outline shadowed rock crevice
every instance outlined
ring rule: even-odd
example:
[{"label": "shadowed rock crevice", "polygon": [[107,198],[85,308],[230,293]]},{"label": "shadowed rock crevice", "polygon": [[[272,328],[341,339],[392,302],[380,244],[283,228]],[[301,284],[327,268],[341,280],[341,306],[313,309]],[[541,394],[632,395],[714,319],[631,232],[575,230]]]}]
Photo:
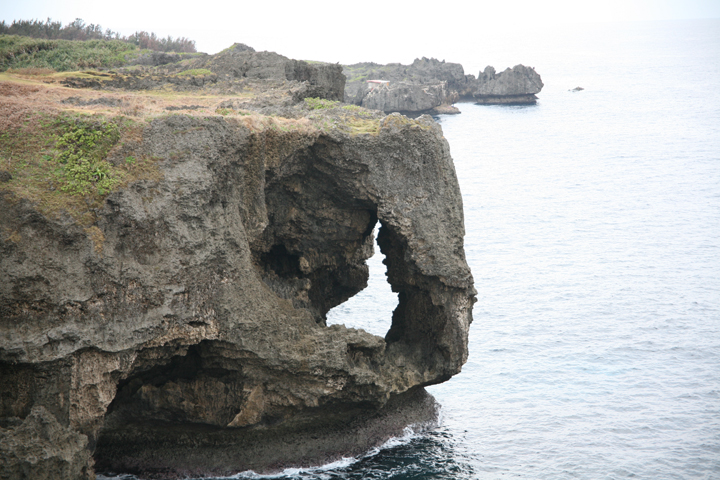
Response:
[{"label": "shadowed rock crevice", "polygon": [[318,322],[324,324],[327,312],[367,286],[368,271],[365,261],[372,253],[373,227],[377,221],[376,205],[369,200],[361,199],[347,191],[347,186],[340,183],[332,165],[323,164],[323,160],[316,155],[313,148],[287,158],[281,167],[266,172],[264,196],[268,213],[268,226],[253,246],[257,266],[265,283],[281,297],[292,301],[294,306],[312,311]]}]

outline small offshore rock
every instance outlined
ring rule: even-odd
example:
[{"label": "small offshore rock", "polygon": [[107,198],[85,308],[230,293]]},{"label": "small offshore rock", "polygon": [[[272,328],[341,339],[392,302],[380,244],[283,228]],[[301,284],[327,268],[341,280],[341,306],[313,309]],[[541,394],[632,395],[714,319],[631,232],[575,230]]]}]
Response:
[{"label": "small offshore rock", "polygon": [[458,108],[453,105],[441,105],[431,110],[430,115],[454,115],[462,113]]}]

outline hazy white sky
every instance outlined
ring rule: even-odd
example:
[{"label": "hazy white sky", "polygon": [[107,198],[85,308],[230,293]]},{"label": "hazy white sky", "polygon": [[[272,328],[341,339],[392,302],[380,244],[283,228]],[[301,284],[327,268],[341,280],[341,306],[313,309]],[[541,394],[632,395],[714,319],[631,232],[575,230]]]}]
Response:
[{"label": "hazy white sky", "polygon": [[184,36],[195,40],[199,52],[215,53],[235,42],[245,43],[259,50],[271,50],[293,58],[345,63],[364,61],[408,63],[418,56],[441,56],[434,47],[440,38],[445,42],[481,49],[483,43],[496,34],[498,41],[516,35],[531,35],[534,30],[551,28],[555,25],[593,22],[658,20],[704,18],[720,18],[720,0],[607,0],[600,2],[584,2],[576,0],[521,0],[465,1],[449,0],[429,2],[380,0],[348,1],[328,0],[222,1],[214,0],[159,2],[148,0],[126,0],[119,2],[95,0],[0,0],[0,20],[51,18],[66,23],[78,18],[127,35],[139,30],[152,31],[161,36]]}]

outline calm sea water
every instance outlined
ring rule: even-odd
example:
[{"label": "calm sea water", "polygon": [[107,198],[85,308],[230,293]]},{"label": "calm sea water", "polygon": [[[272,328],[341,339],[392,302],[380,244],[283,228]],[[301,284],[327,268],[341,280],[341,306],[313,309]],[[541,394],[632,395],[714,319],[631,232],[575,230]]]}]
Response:
[{"label": "calm sea water", "polygon": [[[530,60],[495,66],[499,69],[521,62],[535,66],[545,82],[538,106],[502,107],[459,104],[462,114],[438,119],[449,142],[463,194],[466,231],[465,248],[479,293],[470,334],[470,359],[459,376],[429,389],[442,406],[441,426],[431,434],[409,435],[363,457],[309,470],[287,470],[274,479],[720,479],[720,20],[602,25],[568,28],[530,37],[516,36],[517,45],[486,43],[456,53],[470,74],[481,68],[476,52],[487,48],[489,58],[503,58],[526,47]],[[385,335],[397,300],[386,282],[379,252],[371,260],[371,286],[330,313],[330,320]],[[585,91],[569,92],[578,85]]]},{"label": "calm sea water", "polygon": [[[470,338],[470,358],[462,373],[446,383],[429,389],[442,406],[443,423],[435,433],[415,438],[348,467],[285,478],[488,479],[720,478],[720,20],[609,25],[564,31],[535,39],[535,65],[546,84],[535,107],[500,107],[460,104],[462,114],[439,119],[451,149],[464,198],[467,256],[479,291]],[[396,299],[387,285],[379,252],[373,259],[371,287],[332,312],[331,320],[385,334]],[[580,92],[567,91],[577,86],[586,88]]]}]

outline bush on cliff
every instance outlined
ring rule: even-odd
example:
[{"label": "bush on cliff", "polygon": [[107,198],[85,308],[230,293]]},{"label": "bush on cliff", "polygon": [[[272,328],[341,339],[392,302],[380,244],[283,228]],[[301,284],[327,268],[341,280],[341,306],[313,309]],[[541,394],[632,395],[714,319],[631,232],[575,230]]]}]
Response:
[{"label": "bush on cliff", "polygon": [[107,193],[120,183],[122,174],[114,169],[111,164],[104,160],[110,150],[119,140],[119,130],[117,124],[110,122],[94,122],[83,119],[68,119],[60,117],[56,122],[61,132],[57,137],[55,147],[60,150],[54,160],[59,166],[57,174],[61,184],[60,188],[64,192],[76,195],[85,195],[91,193],[102,195]]}]

